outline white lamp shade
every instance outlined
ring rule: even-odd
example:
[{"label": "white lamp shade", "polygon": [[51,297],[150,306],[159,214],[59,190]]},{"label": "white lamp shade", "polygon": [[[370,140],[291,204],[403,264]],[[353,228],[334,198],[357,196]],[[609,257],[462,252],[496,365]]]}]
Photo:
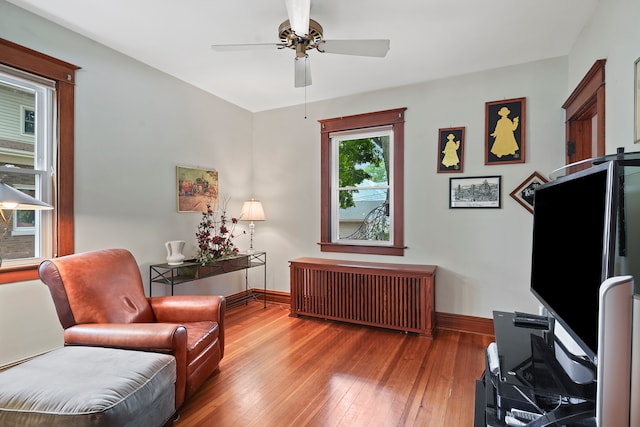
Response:
[{"label": "white lamp shade", "polygon": [[17,210],[49,210],[54,208],[50,205],[32,197],[8,185],[1,180],[0,181],[0,209]]},{"label": "white lamp shade", "polygon": [[265,220],[264,210],[260,201],[253,199],[244,202],[240,216],[240,220],[247,221],[261,221]]}]

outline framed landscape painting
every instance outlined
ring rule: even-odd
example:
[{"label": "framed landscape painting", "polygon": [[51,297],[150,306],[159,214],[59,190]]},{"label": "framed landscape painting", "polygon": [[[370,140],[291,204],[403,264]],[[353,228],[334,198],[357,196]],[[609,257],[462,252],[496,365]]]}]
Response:
[{"label": "framed landscape painting", "polygon": [[216,206],[218,197],[218,172],[215,170],[194,168],[181,166],[177,166],[176,173],[178,212],[206,212],[208,203],[212,208]]}]

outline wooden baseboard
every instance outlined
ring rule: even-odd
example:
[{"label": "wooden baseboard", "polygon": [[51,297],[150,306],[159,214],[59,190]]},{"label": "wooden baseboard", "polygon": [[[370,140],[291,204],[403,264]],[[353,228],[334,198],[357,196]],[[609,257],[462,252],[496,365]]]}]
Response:
[{"label": "wooden baseboard", "polygon": [[[436,329],[447,329],[484,335],[494,335],[493,320],[488,318],[438,312],[436,312]],[[290,293],[281,291],[266,290],[259,288],[254,288],[249,291],[253,297],[261,301],[266,297],[267,302],[288,305],[290,304]],[[228,296],[227,298],[231,306],[239,305],[236,303],[247,300],[244,292]]]},{"label": "wooden baseboard", "polygon": [[[289,292],[276,291],[270,290],[266,290],[266,296],[267,302],[282,304],[290,305],[291,297]],[[264,299],[265,294],[265,290],[257,288],[250,289],[256,296],[260,300]]]},{"label": "wooden baseboard", "polygon": [[436,312],[436,322],[437,328],[448,329],[485,335],[494,335],[493,319],[491,319],[464,315]]}]

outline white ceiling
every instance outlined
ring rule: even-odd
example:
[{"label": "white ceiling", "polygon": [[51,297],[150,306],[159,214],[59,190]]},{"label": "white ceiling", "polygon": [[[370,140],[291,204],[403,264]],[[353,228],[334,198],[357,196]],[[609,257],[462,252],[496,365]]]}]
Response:
[{"label": "white ceiling", "polygon": [[385,59],[309,52],[313,85],[306,88],[294,88],[293,77],[295,52],[288,49],[279,50],[274,47],[236,52],[216,52],[211,49],[211,44],[246,43],[278,43],[278,25],[288,18],[284,0],[27,0],[8,1],[253,112],[276,108],[528,62],[567,54],[594,10],[597,0],[311,0],[311,17],[324,26],[324,39],[390,39],[390,50]]}]

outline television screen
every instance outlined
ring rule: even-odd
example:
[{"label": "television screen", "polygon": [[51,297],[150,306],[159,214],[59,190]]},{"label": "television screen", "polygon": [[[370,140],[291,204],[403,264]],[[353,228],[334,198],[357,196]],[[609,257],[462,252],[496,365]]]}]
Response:
[{"label": "television screen", "polygon": [[595,362],[597,354],[599,288],[602,282],[613,274],[615,252],[617,188],[616,162],[607,162],[544,184],[537,188],[534,197],[534,210],[531,285],[531,290],[553,317],[562,325],[590,359]]}]

